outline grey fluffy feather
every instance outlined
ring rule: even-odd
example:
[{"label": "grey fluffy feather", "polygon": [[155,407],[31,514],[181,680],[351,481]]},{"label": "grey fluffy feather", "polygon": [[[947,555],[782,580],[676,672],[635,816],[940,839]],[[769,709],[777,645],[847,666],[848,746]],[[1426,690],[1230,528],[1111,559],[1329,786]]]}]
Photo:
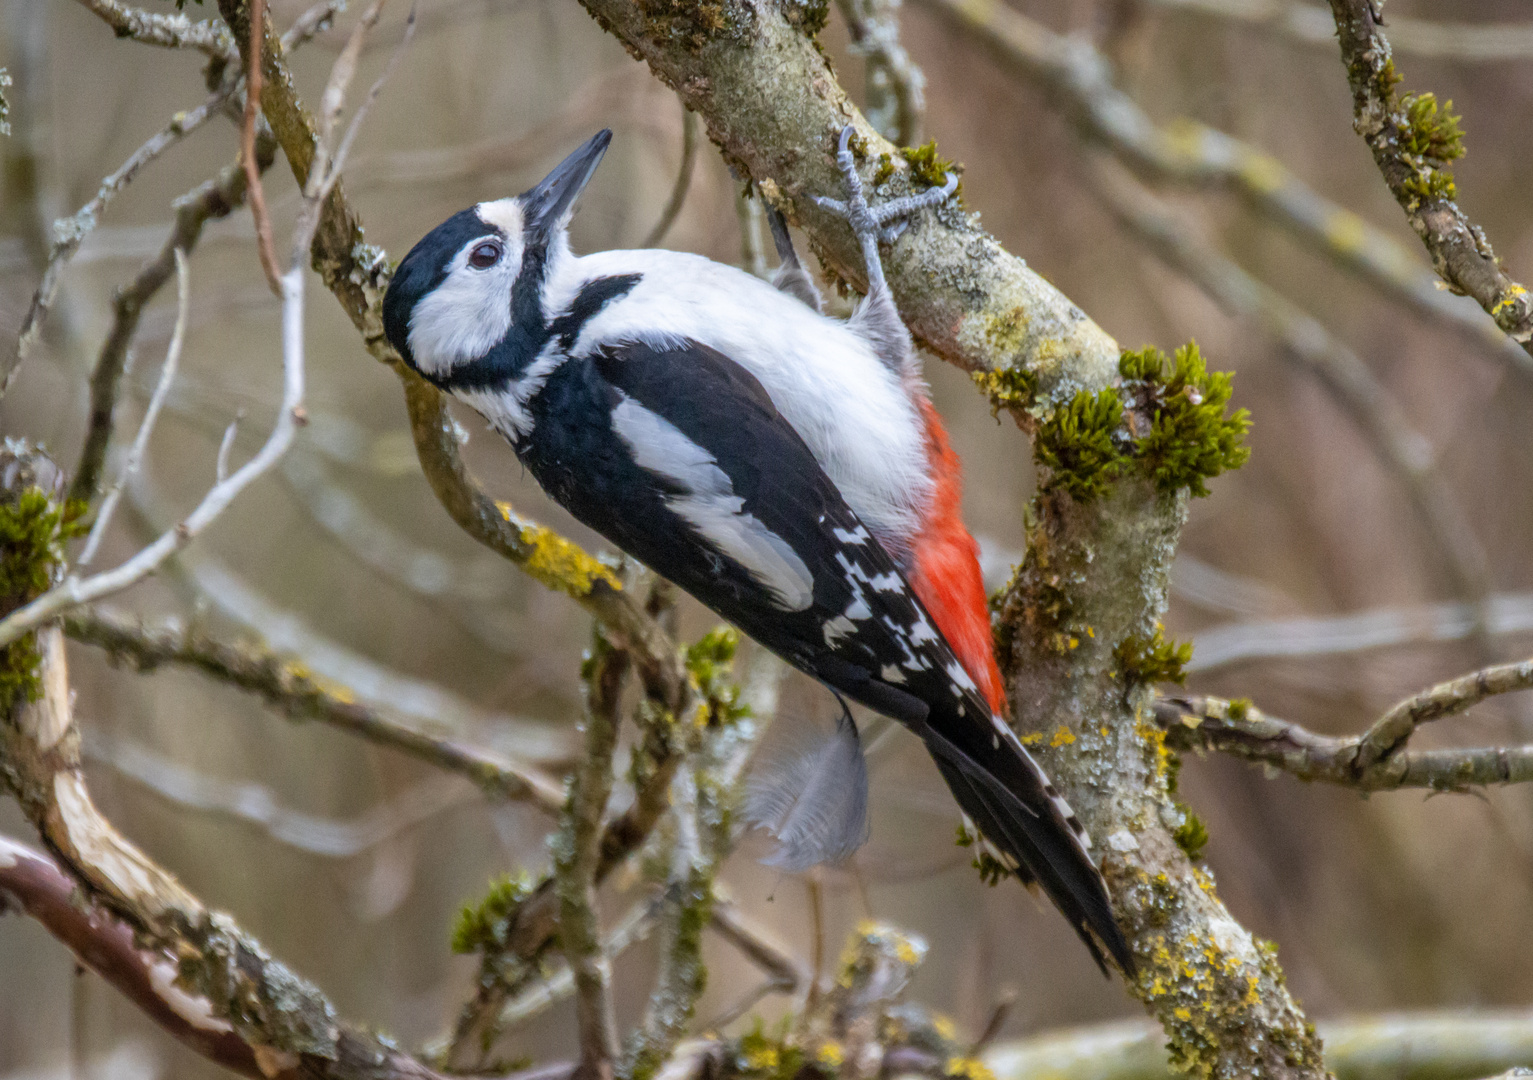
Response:
[{"label": "grey fluffy feather", "polygon": [[750,824],[765,830],[777,841],[777,849],[761,862],[789,872],[799,872],[819,864],[843,862],[868,839],[868,774],[856,726],[849,714],[844,714],[830,735],[817,738],[783,759],[760,768],[747,784],[745,815]]}]

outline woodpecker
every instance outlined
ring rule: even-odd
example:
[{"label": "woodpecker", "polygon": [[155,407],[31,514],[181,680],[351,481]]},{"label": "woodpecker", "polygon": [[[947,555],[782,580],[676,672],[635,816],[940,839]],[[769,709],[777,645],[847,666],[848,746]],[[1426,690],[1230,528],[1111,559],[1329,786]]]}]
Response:
[{"label": "woodpecker", "polygon": [[[617,250],[574,256],[566,234],[575,203],[605,154],[611,132],[597,133],[527,193],[465,208],[428,233],[400,263],[384,298],[385,333],[409,367],[480,413],[507,441],[544,490],[582,522],[831,690],[899,722],[922,739],[962,809],[1023,884],[1040,884],[1106,971],[1104,952],[1127,974],[1135,969],[1081,824],[1009,726],[975,546],[960,517],[961,468],[922,379],[917,357],[883,276],[878,244],[896,238],[910,217],[949,198],[957,182],[870,207],[845,128],[835,150],[846,198],[818,198],[819,205],[848,221],[864,254],[870,288],[848,320],[827,317],[778,214],[770,218],[782,265],[773,283],[697,255],[658,250]],[[852,816],[861,814],[861,799],[842,798]]]}]

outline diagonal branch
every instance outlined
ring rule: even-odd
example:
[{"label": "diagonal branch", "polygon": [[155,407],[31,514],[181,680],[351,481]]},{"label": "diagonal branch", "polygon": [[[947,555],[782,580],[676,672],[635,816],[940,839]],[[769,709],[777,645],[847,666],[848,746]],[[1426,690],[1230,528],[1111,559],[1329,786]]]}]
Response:
[{"label": "diagonal branch", "polygon": [[1463,154],[1462,133],[1449,113],[1450,101],[1440,112],[1432,94],[1396,94],[1401,77],[1393,63],[1390,46],[1372,0],[1331,0],[1331,7],[1354,104],[1354,127],[1367,143],[1382,177],[1430,254],[1434,269],[1451,288],[1475,299],[1509,336],[1533,356],[1533,295],[1503,272],[1486,236],[1459,208],[1449,163]]},{"label": "diagonal branch", "polygon": [[[924,6],[948,19],[983,44],[1006,69],[1045,87],[1084,136],[1100,143],[1129,166],[1155,180],[1198,186],[1218,185],[1235,191],[1251,206],[1337,266],[1369,282],[1428,321],[1441,325],[1481,348],[1489,348],[1526,376],[1533,376],[1533,360],[1490,319],[1444,293],[1434,272],[1391,235],[1310,188],[1274,157],[1223,132],[1185,117],[1158,125],[1134,99],[1115,85],[1109,60],[1084,39],[1057,34],[1009,6],[997,3],[967,3],[962,0],[919,0]],[[1333,30],[1327,25],[1326,41],[1334,40]]]},{"label": "diagonal branch", "polygon": [[115,661],[132,663],[141,671],[149,671],[162,664],[184,665],[263,698],[267,703],[291,718],[317,721],[405,753],[469,779],[492,798],[528,802],[548,813],[556,813],[564,801],[560,783],[540,770],[445,736],[414,728],[376,708],[356,701],[348,689],[319,682],[305,667],[258,644],[232,644],[189,629],[171,626],[152,629],[123,615],[99,607],[75,611],[65,618],[65,631],[71,638],[103,649]]}]

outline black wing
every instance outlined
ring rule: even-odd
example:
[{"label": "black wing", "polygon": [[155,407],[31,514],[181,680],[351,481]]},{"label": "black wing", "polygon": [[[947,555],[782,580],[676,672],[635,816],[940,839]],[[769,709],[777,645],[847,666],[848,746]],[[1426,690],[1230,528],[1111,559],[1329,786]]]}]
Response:
[{"label": "black wing", "polygon": [[[849,697],[908,726],[923,738],[961,806],[1026,879],[1039,881],[1101,962],[1100,941],[1127,972],[1133,962],[1111,912],[1103,881],[1083,847],[1084,832],[1038,767],[999,718],[995,718],[886,550],[873,538],[754,376],[721,353],[693,341],[669,348],[627,341],[565,360],[531,404],[534,434],[518,447],[522,459],[548,493],[584,523],[673,582],[784,659]],[[793,607],[676,508],[692,493],[678,470],[645,468],[612,419],[617,408],[648,410],[724,473],[740,512],[791,549],[812,582],[811,595]]]}]

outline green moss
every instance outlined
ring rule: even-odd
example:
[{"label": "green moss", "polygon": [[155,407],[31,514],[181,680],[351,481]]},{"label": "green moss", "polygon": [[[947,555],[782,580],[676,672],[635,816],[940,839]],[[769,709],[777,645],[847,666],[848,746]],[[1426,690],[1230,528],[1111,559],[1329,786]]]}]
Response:
[{"label": "green moss", "polygon": [[973,847],[977,850],[971,864],[978,872],[982,881],[988,885],[993,886],[1010,877],[1013,872],[980,845],[981,837],[971,831],[961,823],[957,828],[956,844],[965,848]]},{"label": "green moss", "polygon": [[1452,113],[1452,100],[1445,102],[1440,109],[1433,92],[1408,93],[1399,100],[1408,124],[1402,138],[1402,149],[1414,156],[1445,164],[1465,156],[1464,132],[1461,126],[1461,117]]},{"label": "green moss", "polygon": [[1173,831],[1173,839],[1191,861],[1199,861],[1202,857],[1203,850],[1210,838],[1206,826],[1198,816],[1182,804],[1178,803],[1178,809],[1183,813],[1183,823]]},{"label": "green moss", "polygon": [[815,40],[829,21],[829,0],[786,0],[779,6],[786,21],[808,37]]},{"label": "green moss", "polygon": [[1135,453],[1161,491],[1169,493],[1186,486],[1195,497],[1209,495],[1205,480],[1243,465],[1251,452],[1243,444],[1251,424],[1247,410],[1227,411],[1232,392],[1231,375],[1221,372],[1209,373],[1195,342],[1188,343],[1169,357],[1153,347],[1122,353],[1119,366],[1126,392],[1134,396],[1136,409],[1150,418],[1150,431],[1136,442]]},{"label": "green moss", "polygon": [[1392,58],[1387,58],[1378,74],[1378,82],[1382,91],[1386,96],[1391,95],[1396,87],[1403,81],[1403,77],[1394,66]]},{"label": "green moss", "polygon": [[536,886],[530,875],[522,872],[514,876],[505,875],[491,880],[487,894],[476,904],[466,905],[460,912],[452,928],[451,947],[454,953],[465,954],[480,952],[490,953],[504,951],[508,944],[508,937],[521,904],[535,891]]},{"label": "green moss", "polygon": [[1026,409],[1032,405],[1036,399],[1038,384],[1036,373],[1022,367],[1010,367],[1002,369],[971,372],[971,379],[989,399],[993,416],[999,419],[999,411],[1003,408],[1017,408]]},{"label": "green moss", "polygon": [[785,1016],[777,1032],[769,1032],[759,1018],[755,1020],[752,1029],[740,1037],[735,1050],[735,1064],[740,1073],[761,1080],[801,1080],[800,1073],[807,1065],[812,1077],[818,1066],[807,1062],[804,1051],[792,1041],[791,1030],[792,1016]]},{"label": "green moss", "polygon": [[[35,485],[0,502],[0,615],[25,605],[54,584],[64,560],[64,542],[82,532],[83,503],[72,502],[63,508]],[[0,650],[0,719],[6,718],[17,704],[36,700],[40,692],[37,676],[38,654],[33,635],[28,635]]]},{"label": "green moss", "polygon": [[734,680],[733,665],[739,642],[739,633],[730,626],[719,626],[686,649],[684,660],[687,670],[696,682],[707,711],[704,721],[712,725],[728,724],[749,715],[749,707],[739,701],[740,689]]},{"label": "green moss", "polygon": [[873,185],[877,187],[888,181],[897,171],[892,154],[881,154],[878,160],[878,165],[873,177]]},{"label": "green moss", "polygon": [[1120,670],[1128,681],[1143,684],[1163,682],[1183,683],[1185,679],[1185,666],[1192,658],[1193,646],[1187,642],[1179,643],[1165,639],[1161,626],[1157,624],[1152,636],[1147,639],[1137,635],[1130,635],[1114,648],[1114,656]]},{"label": "green moss", "polygon": [[[912,186],[918,189],[940,187],[946,184],[948,173],[961,174],[964,168],[961,164],[942,157],[938,152],[935,139],[919,147],[900,148],[900,154],[909,166]],[[962,205],[963,189],[961,179],[953,197]]]},{"label": "green moss", "polygon": [[[730,11],[721,0],[637,0],[639,10],[649,19],[651,35],[659,40],[676,42],[692,53],[699,52],[711,39],[733,36],[733,22]],[[829,0],[816,0],[815,4],[807,5],[799,15],[800,27],[813,20],[813,15],[806,9],[817,6],[822,8]],[[789,9],[799,5],[788,4]]]},{"label": "green moss", "polygon": [[1251,700],[1246,698],[1236,698],[1229,701],[1226,714],[1230,720],[1242,721],[1248,718],[1249,713],[1253,706]]},{"label": "green moss", "polygon": [[1123,423],[1123,404],[1116,388],[1106,387],[1096,393],[1081,391],[1066,405],[1058,409],[1039,426],[1035,439],[1035,454],[1039,462],[1050,470],[1044,490],[1065,492],[1078,500],[1091,499],[1105,494],[1110,484],[1121,476],[1130,460],[1128,432]]}]

